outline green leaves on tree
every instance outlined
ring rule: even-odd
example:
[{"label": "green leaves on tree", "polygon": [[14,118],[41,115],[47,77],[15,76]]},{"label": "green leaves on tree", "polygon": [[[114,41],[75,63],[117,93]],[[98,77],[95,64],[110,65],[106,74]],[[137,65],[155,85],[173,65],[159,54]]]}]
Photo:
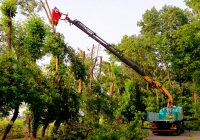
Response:
[{"label": "green leaves on tree", "polygon": [[17,5],[17,0],[3,0],[0,7],[0,10],[3,15],[3,16],[10,17],[15,17],[15,16],[17,12],[17,7],[16,3]]}]

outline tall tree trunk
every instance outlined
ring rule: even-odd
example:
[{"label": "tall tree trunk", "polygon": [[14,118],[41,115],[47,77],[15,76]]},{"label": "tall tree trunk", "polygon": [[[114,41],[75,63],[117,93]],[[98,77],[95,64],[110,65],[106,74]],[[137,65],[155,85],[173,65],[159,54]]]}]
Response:
[{"label": "tall tree trunk", "polygon": [[61,122],[57,120],[54,122],[54,126],[53,131],[56,132],[57,132],[59,128],[61,123],[59,123]]},{"label": "tall tree trunk", "polygon": [[159,102],[159,95],[157,89],[156,90],[156,98],[158,106],[157,105],[157,110],[159,110],[159,105],[160,107]]},{"label": "tall tree trunk", "polygon": [[33,112],[32,119],[32,134],[33,138],[36,138],[37,136],[37,131],[39,124],[39,119],[38,121],[39,116],[36,116],[38,115]]},{"label": "tall tree trunk", "polygon": [[[110,95],[112,98],[114,87],[114,82],[115,81],[111,80],[110,85]],[[112,71],[111,68],[113,66],[109,65],[111,66],[108,66],[108,70],[109,78],[112,79],[113,77]]]},{"label": "tall tree trunk", "polygon": [[193,95],[194,105],[198,104],[197,103],[197,96],[195,83],[193,78],[193,84],[194,90]]},{"label": "tall tree trunk", "polygon": [[81,78],[79,81],[78,93],[82,93],[83,87],[83,82]]},{"label": "tall tree trunk", "polygon": [[[96,66],[97,58],[97,56],[94,60],[90,69],[90,80],[89,89],[93,89],[92,88],[93,74],[95,66]],[[93,60],[94,49],[94,45],[92,46],[91,55],[91,60]]]},{"label": "tall tree trunk", "polygon": [[8,17],[9,23],[7,35],[7,42],[10,52],[12,48],[11,44],[11,40],[12,28],[12,20],[11,16],[12,18],[11,12],[12,14],[12,7],[10,10],[10,15]]},{"label": "tall tree trunk", "polygon": [[[48,5],[47,6],[47,8],[45,7],[45,3],[41,0],[40,1],[40,2],[42,5],[43,9],[44,9],[50,24],[51,26],[52,24],[52,20],[50,16],[51,14],[51,12],[47,12],[49,11]],[[47,5],[48,3],[46,0],[46,3]],[[48,8],[48,10],[46,9]]]},{"label": "tall tree trunk", "polygon": [[98,79],[101,75],[102,63],[102,56],[100,56],[100,61],[99,68]]},{"label": "tall tree trunk", "polygon": [[118,88],[118,95],[122,96],[121,95],[121,90],[122,89]]},{"label": "tall tree trunk", "polygon": [[12,48],[11,45],[11,36],[12,24],[11,17],[9,17],[9,24],[10,22],[8,29],[8,34],[7,41],[10,52]]},{"label": "tall tree trunk", "polygon": [[7,135],[12,127],[18,115],[19,111],[19,105],[17,105],[14,110],[14,112],[13,116],[10,121],[5,130],[1,138],[1,140],[5,140]]},{"label": "tall tree trunk", "polygon": [[112,98],[114,87],[114,82],[112,82],[114,81],[110,82],[110,95]]},{"label": "tall tree trunk", "polygon": [[97,56],[93,62],[92,67],[90,69],[90,89],[92,89],[92,87],[93,75],[94,69],[96,65],[97,60]]},{"label": "tall tree trunk", "polygon": [[93,59],[94,49],[94,43],[91,50],[90,58],[91,56],[91,61]]},{"label": "tall tree trunk", "polygon": [[[79,85],[78,92],[81,93],[82,93],[83,87],[83,82],[81,78],[79,81]],[[83,51],[81,50],[82,63],[84,66],[85,56],[85,51]]]},{"label": "tall tree trunk", "polygon": [[197,103],[197,93],[195,91],[193,94],[194,101],[194,105],[198,104]]},{"label": "tall tree trunk", "polygon": [[48,122],[44,123],[42,130],[41,138],[42,137],[46,136],[45,135],[46,128],[48,127]]},{"label": "tall tree trunk", "polygon": [[56,72],[58,72],[59,62],[59,56],[57,54],[56,59]]}]

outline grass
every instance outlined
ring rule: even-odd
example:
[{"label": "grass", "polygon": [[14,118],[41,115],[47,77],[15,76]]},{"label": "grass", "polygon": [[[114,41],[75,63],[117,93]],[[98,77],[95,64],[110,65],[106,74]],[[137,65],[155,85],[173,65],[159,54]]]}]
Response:
[{"label": "grass", "polygon": [[188,140],[198,140],[194,137],[190,137],[192,138],[188,138]]},{"label": "grass", "polygon": [[[12,139],[11,138],[13,139],[18,138],[24,138],[25,134],[25,121],[20,119],[17,119],[13,125],[10,131],[7,136],[8,139]],[[0,135],[2,135],[5,129],[10,121],[7,119],[2,119],[4,120],[0,120]]]},{"label": "grass", "polygon": [[[16,120],[7,136],[7,139],[14,139],[21,140],[25,140],[26,132],[26,128],[25,119],[16,119]],[[8,119],[0,119],[0,137],[1,137],[10,120]],[[49,127],[47,127],[45,136],[48,137],[52,134],[50,134],[52,125],[51,123]],[[39,127],[37,134],[37,138],[38,137],[37,139],[44,139],[45,138],[40,138],[41,134],[42,127]]]}]

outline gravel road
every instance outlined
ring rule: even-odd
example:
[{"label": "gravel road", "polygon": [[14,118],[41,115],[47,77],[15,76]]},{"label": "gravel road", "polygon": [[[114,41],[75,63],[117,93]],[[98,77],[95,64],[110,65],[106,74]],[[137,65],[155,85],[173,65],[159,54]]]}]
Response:
[{"label": "gravel road", "polygon": [[183,133],[178,136],[174,135],[169,135],[171,134],[167,135],[155,135],[151,134],[146,138],[142,139],[145,140],[200,140],[200,131],[195,131],[189,132],[187,131]]}]

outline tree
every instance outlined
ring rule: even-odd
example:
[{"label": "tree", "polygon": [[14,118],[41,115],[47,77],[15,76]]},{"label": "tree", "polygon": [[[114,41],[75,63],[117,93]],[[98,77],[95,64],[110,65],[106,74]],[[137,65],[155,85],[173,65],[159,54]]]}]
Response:
[{"label": "tree", "polygon": [[42,9],[41,3],[39,1],[35,0],[18,0],[18,3],[21,14],[27,16],[27,17],[32,15],[32,16],[41,11]]},{"label": "tree", "polygon": [[199,17],[200,15],[200,2],[197,0],[184,0],[184,1],[189,8],[192,8],[194,14],[198,14]]},{"label": "tree", "polygon": [[[197,76],[200,69],[199,66],[199,40],[200,42],[199,33],[200,29],[199,28],[199,22],[200,21],[196,20],[191,23],[187,25],[182,26],[180,29],[175,32],[174,33],[173,38],[174,36],[174,41],[172,47],[173,56],[172,67],[174,71],[176,74],[174,78],[178,81],[183,90],[182,94],[187,97],[189,97],[193,96],[193,101],[190,101],[197,105],[198,96],[197,98],[198,89],[196,86],[198,83],[195,77]],[[190,92],[187,91],[189,90]]]},{"label": "tree", "polygon": [[2,4],[0,8],[0,10],[3,16],[1,19],[1,22],[3,26],[4,30],[7,34],[7,44],[10,50],[13,49],[10,47],[12,47],[11,43],[12,33],[12,18],[15,17],[17,8],[16,3],[18,2],[15,0],[3,0],[2,3]]},{"label": "tree", "polygon": [[[150,9],[152,10],[147,10],[143,16],[143,20],[137,23],[139,24],[137,25],[141,27],[141,33],[142,37],[149,40],[148,46],[147,46],[152,53],[154,53],[154,59],[156,63],[156,67],[159,68],[155,71],[154,75],[160,75],[159,79],[162,79],[162,81],[167,87],[168,91],[173,91],[173,89],[177,88],[176,83],[172,83],[172,79],[175,74],[173,72],[171,68],[172,67],[173,59],[172,45],[173,43],[173,32],[177,30],[182,26],[190,23],[190,18],[189,13],[188,11],[184,11],[179,8],[172,6],[165,6],[159,11],[158,11],[154,8]],[[175,99],[179,99],[171,92],[172,96],[175,96]],[[178,92],[181,93],[181,90]],[[176,90],[175,93],[177,92]]]},{"label": "tree", "polygon": [[46,30],[47,26],[44,23],[42,19],[36,15],[32,15],[34,16],[29,16],[24,25],[26,35],[24,39],[25,43],[25,46],[29,54],[33,60],[33,62],[37,62],[36,61],[44,56],[44,46],[45,36],[47,29]]},{"label": "tree", "polygon": [[1,99],[3,104],[1,109],[1,113],[8,115],[8,111],[14,110],[13,117],[12,117],[10,122],[5,130],[3,135],[2,136],[2,140],[5,139],[8,133],[16,119],[18,115],[19,107],[23,102],[24,102],[31,105],[35,107],[39,101],[41,106],[44,99],[45,98],[40,98],[45,95],[45,87],[46,81],[45,83],[42,77],[41,79],[41,74],[38,74],[42,71],[33,63],[31,63],[30,59],[26,58],[24,58],[20,59],[20,61],[16,59],[15,55],[13,52],[12,55],[9,51],[3,53],[0,58],[0,62],[2,66],[0,69],[1,77],[1,88],[0,92],[1,92],[2,99]]}]

